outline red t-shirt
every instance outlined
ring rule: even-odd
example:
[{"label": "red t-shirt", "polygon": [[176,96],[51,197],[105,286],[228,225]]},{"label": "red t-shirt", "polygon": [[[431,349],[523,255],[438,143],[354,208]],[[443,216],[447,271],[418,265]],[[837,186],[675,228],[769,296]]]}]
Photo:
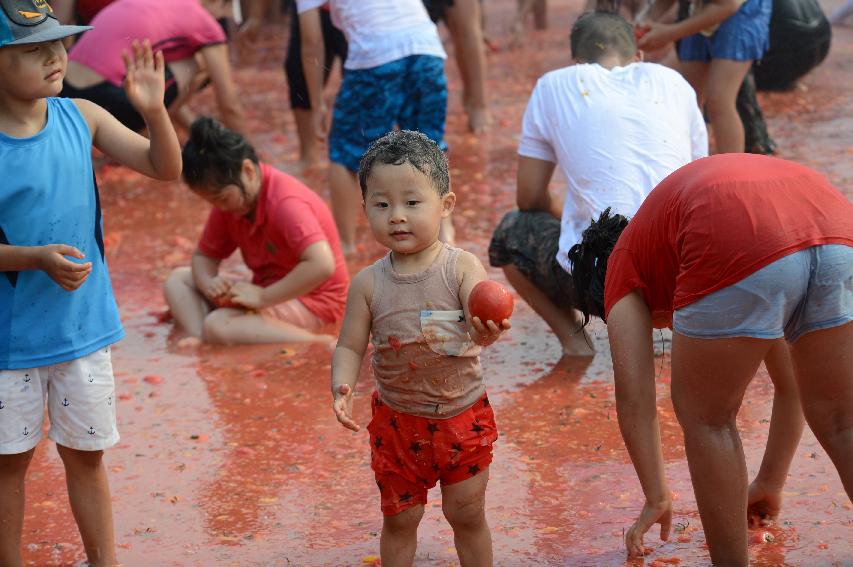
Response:
[{"label": "red t-shirt", "polygon": [[667,315],[715,291],[735,283],[778,259],[802,249],[823,244],[853,245],[853,205],[819,173],[796,163],[766,156],[749,154],[721,154],[695,161],[682,167],[663,180],[649,195],[620,237],[608,261],[605,285],[605,317],[616,302],[635,289],[641,293],[654,318]]},{"label": "red t-shirt", "polygon": [[239,215],[214,208],[210,213],[198,245],[200,251],[211,258],[226,259],[238,247],[246,264],[253,272],[252,284],[266,287],[282,279],[299,263],[301,255],[308,246],[319,241],[328,241],[334,254],[336,269],[332,276],[309,293],[299,298],[306,308],[326,322],[336,322],[343,317],[348,285],[348,273],[340,245],[338,232],[330,210],[319,196],[298,180],[266,164],[261,163],[262,182],[256,205],[254,221]]}]

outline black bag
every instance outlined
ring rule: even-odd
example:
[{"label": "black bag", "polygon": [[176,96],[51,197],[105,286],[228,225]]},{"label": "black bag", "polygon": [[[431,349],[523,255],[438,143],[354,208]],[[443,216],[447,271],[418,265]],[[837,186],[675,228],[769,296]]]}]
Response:
[{"label": "black bag", "polygon": [[822,62],[829,50],[831,41],[831,27],[817,0],[774,0],[770,26],[770,46],[768,52],[754,67],[755,82],[758,90],[790,90],[796,81]]}]

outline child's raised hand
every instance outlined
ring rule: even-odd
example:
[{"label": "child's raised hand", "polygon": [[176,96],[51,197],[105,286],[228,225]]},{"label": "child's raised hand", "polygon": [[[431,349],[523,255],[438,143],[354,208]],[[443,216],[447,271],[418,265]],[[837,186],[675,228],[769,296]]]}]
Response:
[{"label": "child's raised hand", "polygon": [[40,247],[40,264],[43,271],[60,286],[67,291],[77,290],[86,280],[92,270],[92,262],[87,262],[82,264],[70,261],[64,256],[69,256],[80,259],[85,257],[83,253],[76,248],[65,244],[52,244]]},{"label": "child's raised hand", "polygon": [[233,285],[229,290],[232,302],[250,309],[260,309],[265,307],[263,299],[263,288],[247,282],[240,282]]},{"label": "child's raised hand", "polygon": [[338,421],[346,428],[356,432],[360,430],[359,426],[352,418],[353,390],[348,384],[341,384],[334,393],[333,410]]},{"label": "child's raised hand", "polygon": [[495,342],[500,336],[503,333],[511,328],[511,324],[509,319],[505,319],[498,325],[493,321],[489,320],[484,323],[479,317],[474,316],[472,319],[472,326],[475,332],[474,342],[481,346],[488,346]]},{"label": "child's raised hand", "polygon": [[134,108],[144,117],[153,112],[164,110],[165,80],[165,65],[162,50],[153,55],[150,42],[147,38],[141,45],[136,39],[132,42],[131,51],[123,50],[122,55],[126,69],[126,75],[124,85],[125,91]]},{"label": "child's raised hand", "polygon": [[660,537],[663,542],[668,540],[671,527],[672,515],[672,509],[671,500],[667,499],[666,501],[657,503],[652,503],[647,500],[644,507],[635,523],[630,527],[625,536],[625,541],[627,552],[629,557],[642,557],[647,553],[643,544],[643,536],[656,523],[661,524]]}]

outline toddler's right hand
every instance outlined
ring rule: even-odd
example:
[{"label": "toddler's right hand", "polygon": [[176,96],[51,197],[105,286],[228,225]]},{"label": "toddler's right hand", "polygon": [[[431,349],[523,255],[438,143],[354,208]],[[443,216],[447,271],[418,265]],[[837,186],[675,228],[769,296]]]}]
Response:
[{"label": "toddler's right hand", "polygon": [[51,244],[40,247],[40,262],[41,268],[52,279],[66,291],[72,291],[77,289],[85,282],[92,270],[92,262],[81,263],[71,262],[64,256],[69,256],[80,259],[85,258],[84,254],[75,247],[64,244]]},{"label": "toddler's right hand", "polygon": [[360,430],[359,426],[352,418],[353,390],[348,384],[341,384],[334,393],[333,410],[338,421],[346,428],[356,432]]}]

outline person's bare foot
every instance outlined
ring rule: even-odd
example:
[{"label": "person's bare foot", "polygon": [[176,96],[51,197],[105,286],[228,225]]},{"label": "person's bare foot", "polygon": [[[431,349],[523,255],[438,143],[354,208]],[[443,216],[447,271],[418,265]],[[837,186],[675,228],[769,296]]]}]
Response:
[{"label": "person's bare foot", "polygon": [[595,351],[590,338],[585,329],[582,329],[561,340],[561,344],[563,351],[563,357],[591,357],[595,355]]}]

